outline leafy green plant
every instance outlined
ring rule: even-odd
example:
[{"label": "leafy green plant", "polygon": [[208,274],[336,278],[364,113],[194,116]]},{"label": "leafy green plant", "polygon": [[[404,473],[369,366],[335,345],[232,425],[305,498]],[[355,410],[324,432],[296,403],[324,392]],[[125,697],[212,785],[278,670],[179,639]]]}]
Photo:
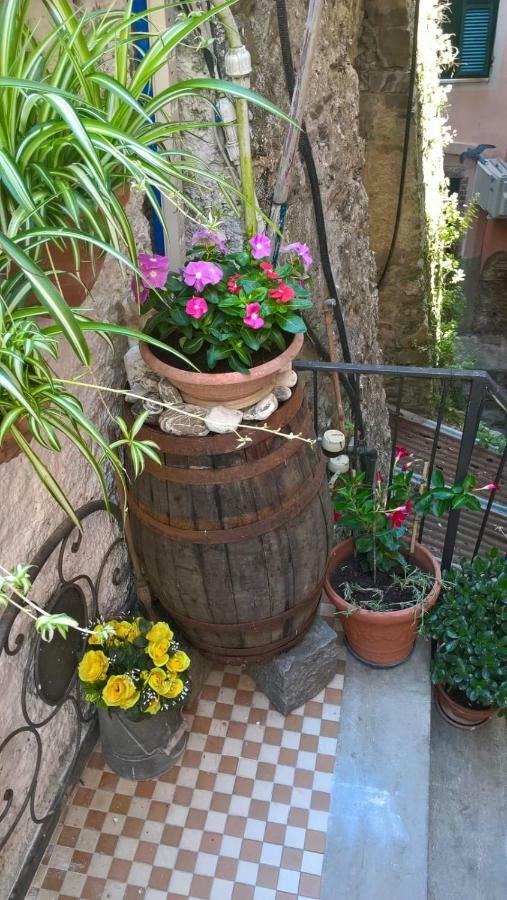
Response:
[{"label": "leafy green plant", "polygon": [[270,239],[261,234],[254,235],[239,252],[227,252],[223,236],[207,229],[198,229],[192,240],[192,245],[181,273],[168,272],[168,260],[163,257],[147,257],[141,300],[145,311],[156,311],[147,321],[146,331],[163,341],[178,346],[189,358],[205,350],[208,369],[212,371],[220,361],[226,361],[230,369],[247,374],[256,354],[262,350],[282,352],[286,347],[287,339],[307,330],[300,311],[311,307],[306,270],[312,261],[308,246],[297,243],[281,249],[285,256],[275,268],[270,261],[271,245]]},{"label": "leafy green plant", "polygon": [[[0,6],[0,231],[9,237],[30,232],[39,234],[44,245],[50,240],[62,247],[61,229],[74,229],[71,243],[78,262],[81,248],[75,232],[91,235],[118,248],[123,240],[133,261],[137,255],[131,225],[117,196],[125,186],[133,184],[142,189],[164,227],[155,190],[200,222],[203,215],[184,192],[187,184],[216,181],[228,197],[236,188],[202,167],[198,158],[186,152],[182,143],[186,131],[218,126],[212,121],[173,122],[168,111],[170,104],[182,97],[197,95],[209,100],[209,91],[243,98],[287,119],[273,104],[239,85],[208,77],[175,82],[152,98],[145,89],[182,43],[211,18],[236,1],[227,0],[219,8],[179,15],[175,23],[152,38],[150,48],[143,54],[134,43],[147,35],[138,26],[145,13],[132,13],[132,1],[78,14],[67,0],[43,0],[52,24],[49,33],[29,22],[29,0],[5,0]],[[160,9],[180,6],[162,3]]]},{"label": "leafy green plant", "polygon": [[461,702],[468,701],[471,705],[484,708],[497,708],[503,715],[507,714],[507,560],[497,549],[492,549],[486,557],[477,557],[471,562],[462,560],[459,566],[447,574],[443,591],[437,604],[424,615],[420,629],[423,636],[436,640],[436,650],[431,669],[432,681],[443,686]]},{"label": "leafy green plant", "polygon": [[[401,550],[406,549],[405,534],[408,517],[413,510],[417,515],[431,515],[440,517],[451,509],[480,509],[480,503],[474,491],[476,483],[474,476],[468,476],[459,484],[447,486],[441,471],[437,469],[433,473],[431,485],[420,492],[415,488],[413,469],[395,472],[391,484],[386,486],[378,472],[373,488],[366,484],[364,473],[344,475],[334,491],[335,521],[350,531],[354,541],[354,552],[365,560],[376,581],[377,571],[388,572],[407,563]],[[408,455],[405,449],[397,448],[397,461]],[[495,491],[498,486],[491,484],[485,487]]]}]

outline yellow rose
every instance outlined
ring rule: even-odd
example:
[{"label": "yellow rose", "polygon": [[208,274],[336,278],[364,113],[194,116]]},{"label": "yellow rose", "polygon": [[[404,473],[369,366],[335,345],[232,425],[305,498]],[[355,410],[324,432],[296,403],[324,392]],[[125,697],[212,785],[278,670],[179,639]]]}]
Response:
[{"label": "yellow rose", "polygon": [[109,659],[101,650],[97,651],[92,650],[85,653],[78,667],[79,678],[84,682],[89,683],[95,683],[104,679],[106,675],[109,665]]},{"label": "yellow rose", "polygon": [[166,684],[163,694],[164,698],[173,699],[179,696],[182,692],[184,688],[184,682],[179,678],[171,678]]},{"label": "yellow rose", "polygon": [[165,665],[169,661],[169,656],[168,652],[170,644],[170,640],[165,638],[160,638],[150,642],[146,648],[146,652],[151,658],[155,666],[157,667]]},{"label": "yellow rose", "polygon": [[102,697],[107,706],[112,707],[118,707],[122,709],[128,709],[134,706],[139,699],[140,694],[131,678],[126,675],[117,675],[110,677],[102,692]]},{"label": "yellow rose", "polygon": [[139,622],[137,619],[131,624],[128,636],[128,641],[132,643],[136,639],[141,636],[141,631],[139,626]]},{"label": "yellow rose", "polygon": [[144,712],[149,714],[154,715],[159,712],[161,707],[159,699],[155,699],[145,708]]},{"label": "yellow rose", "polygon": [[124,621],[115,623],[115,633],[117,637],[123,640],[128,639],[130,634],[131,628],[131,623]]},{"label": "yellow rose", "polygon": [[88,638],[88,644],[93,645],[103,645],[103,639],[101,633],[104,627],[102,624],[97,624],[93,629],[93,634]]},{"label": "yellow rose", "polygon": [[160,621],[160,622],[155,623],[147,633],[146,637],[148,641],[153,642],[163,639],[168,641],[169,644],[174,635],[168,624],[165,622]]},{"label": "yellow rose", "polygon": [[148,683],[151,688],[159,694],[163,694],[164,685],[165,685],[168,679],[167,674],[163,669],[159,668],[153,668],[149,674]]},{"label": "yellow rose", "polygon": [[182,672],[186,670],[190,665],[190,659],[187,654],[183,650],[179,650],[170,657],[167,667],[170,672]]}]

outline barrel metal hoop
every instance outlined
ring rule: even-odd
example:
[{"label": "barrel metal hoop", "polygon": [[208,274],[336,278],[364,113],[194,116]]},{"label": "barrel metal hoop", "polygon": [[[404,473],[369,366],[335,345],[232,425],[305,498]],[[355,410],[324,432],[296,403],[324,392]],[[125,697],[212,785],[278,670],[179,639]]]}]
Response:
[{"label": "barrel metal hoop", "polygon": [[318,599],[316,604],[302,627],[296,632],[287,637],[275,642],[254,647],[240,648],[226,648],[195,640],[192,636],[192,643],[194,647],[202,652],[204,656],[234,665],[249,664],[267,661],[277,654],[288,650],[301,641],[313,624],[318,605]]},{"label": "barrel metal hoop", "polygon": [[[158,480],[187,485],[224,485],[257,477],[282,465],[307,445],[296,439],[289,440],[284,437],[282,445],[268,455],[256,460],[239,465],[220,469],[176,467],[157,464],[148,458],[145,463],[145,470]],[[307,437],[310,419],[308,411],[303,421],[301,434]]]},{"label": "barrel metal hoop", "polygon": [[[238,451],[237,435],[233,433],[221,434],[208,437],[188,437],[169,435],[156,428],[144,425],[139,433],[138,438],[154,440],[157,444],[161,451],[175,455],[190,456],[200,455],[204,452],[209,455],[233,453]],[[289,424],[301,407],[303,402],[303,390],[300,383],[298,383],[291,398],[278,407],[268,421],[270,429],[282,428]],[[248,445],[250,447],[268,440],[272,440],[273,436],[269,431],[253,430],[248,434],[246,422],[245,431],[250,439]],[[124,404],[124,416],[128,424],[132,424],[133,420],[128,404]],[[252,422],[252,429],[259,426]]]},{"label": "barrel metal hoop", "polygon": [[[290,619],[296,619],[308,608],[318,604],[322,592],[323,580],[321,580],[315,590],[302,601],[290,608],[271,617],[255,621],[248,620],[244,622],[226,623],[205,622],[188,617],[176,611],[171,607],[165,605],[168,614],[184,627],[198,631],[214,632],[228,634],[241,634],[247,628],[249,632],[263,632],[272,630]],[[205,645],[210,647],[215,645]]]},{"label": "barrel metal hoop", "polygon": [[282,506],[273,514],[251,523],[227,529],[219,529],[200,531],[179,528],[172,526],[166,521],[159,519],[153,511],[149,510],[137,500],[132,491],[129,491],[128,502],[131,513],[149,529],[160,534],[173,541],[206,545],[211,544],[224,544],[253,539],[270,532],[291,520],[301,512],[317,494],[322,486],[325,469],[326,461],[323,457],[319,462],[312,477],[308,479],[304,487],[294,496],[290,502]]}]

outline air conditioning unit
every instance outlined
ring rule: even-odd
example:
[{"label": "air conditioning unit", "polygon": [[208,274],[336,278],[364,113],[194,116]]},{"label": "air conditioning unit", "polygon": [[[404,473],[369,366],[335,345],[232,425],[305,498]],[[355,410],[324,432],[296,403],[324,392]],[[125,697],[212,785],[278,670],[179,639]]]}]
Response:
[{"label": "air conditioning unit", "polygon": [[479,160],[476,169],[473,193],[477,196],[478,205],[487,212],[491,218],[507,217],[507,162],[499,158],[489,158],[483,160]]}]

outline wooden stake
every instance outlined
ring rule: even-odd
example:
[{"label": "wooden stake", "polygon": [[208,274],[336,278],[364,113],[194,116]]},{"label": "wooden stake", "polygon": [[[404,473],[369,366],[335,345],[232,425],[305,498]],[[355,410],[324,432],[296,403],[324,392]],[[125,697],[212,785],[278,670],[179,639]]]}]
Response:
[{"label": "wooden stake", "polygon": [[[420,516],[416,514],[413,524],[411,540],[410,545],[410,556],[413,556],[414,550],[415,549],[416,535],[419,526],[420,520]],[[419,487],[419,494],[423,493],[426,485],[429,468],[429,463],[425,462],[424,464],[421,483]]]}]

